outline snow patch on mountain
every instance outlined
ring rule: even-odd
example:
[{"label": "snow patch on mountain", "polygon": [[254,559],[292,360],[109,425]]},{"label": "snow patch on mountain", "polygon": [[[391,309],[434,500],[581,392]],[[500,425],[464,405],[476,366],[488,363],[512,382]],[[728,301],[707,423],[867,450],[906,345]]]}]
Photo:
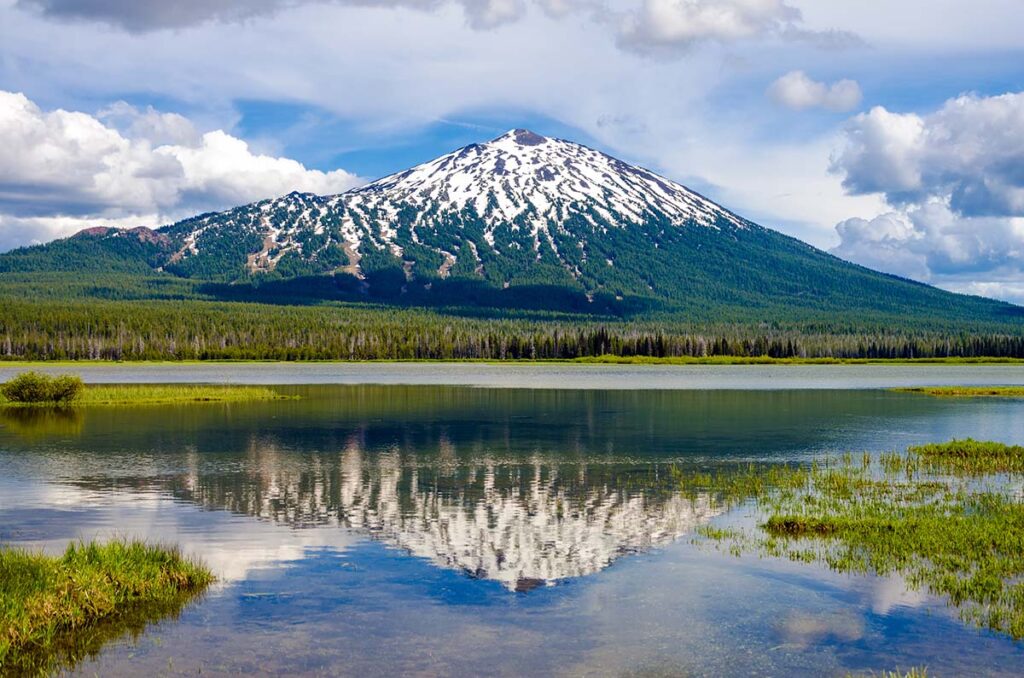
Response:
[{"label": "snow patch on mountain", "polygon": [[217,214],[205,215],[165,228],[178,233],[178,248],[171,263],[201,253],[207,230],[228,228],[261,244],[249,250],[246,266],[250,272],[270,271],[288,252],[314,259],[328,246],[342,247],[349,265],[338,268],[359,274],[359,261],[372,249],[402,258],[410,244],[433,250],[445,262],[435,273],[445,278],[457,260],[458,248],[438,246],[437,235],[473,223],[482,225],[482,242],[456,236],[471,247],[475,267],[481,259],[478,248],[484,245],[500,255],[497,232],[505,228],[516,237],[504,247],[518,251],[533,250],[538,261],[548,248],[574,278],[579,276],[578,267],[559,251],[559,235],[571,234],[586,261],[587,230],[592,234],[656,223],[677,227],[748,228],[751,224],[684,186],[580,144],[546,137],[524,129],[515,129],[487,143],[472,144],[431,161],[335,196],[295,193]]}]

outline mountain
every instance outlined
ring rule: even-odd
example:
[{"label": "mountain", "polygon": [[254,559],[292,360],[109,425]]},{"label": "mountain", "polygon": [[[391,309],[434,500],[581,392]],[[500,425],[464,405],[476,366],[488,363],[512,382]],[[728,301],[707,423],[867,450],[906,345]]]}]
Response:
[{"label": "mountain", "polygon": [[208,287],[224,295],[257,294],[249,283],[259,283],[264,295],[285,289],[288,294],[401,300],[413,304],[488,304],[594,310],[664,310],[699,317],[797,317],[831,312],[986,320],[1013,316],[1020,310],[1007,304],[954,294],[848,263],[797,240],[751,222],[675,182],[581,145],[515,129],[487,143],[474,144],[343,194],[324,197],[300,192],[186,220],[157,229],[91,229],[68,239],[0,255],[0,271],[91,270],[159,273],[222,284]]}]

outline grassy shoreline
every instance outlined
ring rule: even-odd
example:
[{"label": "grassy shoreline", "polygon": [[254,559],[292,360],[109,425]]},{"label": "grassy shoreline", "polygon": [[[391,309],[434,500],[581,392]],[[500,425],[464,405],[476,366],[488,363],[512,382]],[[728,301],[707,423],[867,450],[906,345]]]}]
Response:
[{"label": "grassy shoreline", "polygon": [[506,360],[474,359],[443,360],[437,359],[326,360],[302,360],[288,361],[268,359],[158,360],[34,360],[12,360],[0,358],[0,368],[74,367],[79,368],[121,366],[169,366],[219,364],[330,364],[346,365],[369,364],[475,364],[498,365],[1005,365],[1024,365],[1024,358],[920,358],[898,359],[876,358],[774,358],[767,356],[650,357],[642,356],[617,356],[606,355],[569,359],[510,359]]},{"label": "grassy shoreline", "polygon": [[271,388],[262,386],[173,384],[167,385],[133,384],[86,385],[80,397],[69,403],[58,405],[52,402],[22,403],[9,401],[0,396],[0,407],[8,408],[73,407],[171,404],[244,402],[297,399],[297,396],[283,394]]},{"label": "grassy shoreline", "polygon": [[1024,641],[1024,504],[1016,488],[1024,468],[1024,447],[968,439],[912,447],[902,454],[825,457],[807,466],[747,466],[713,474],[678,474],[681,485],[690,492],[707,491],[729,508],[752,502],[757,527],[720,527],[713,523],[698,528],[699,539],[721,546],[736,556],[746,553],[826,566],[837,572],[855,574],[899,575],[914,589],[925,589],[958,609],[964,622]]},{"label": "grassy shoreline", "polygon": [[995,398],[1024,398],[1024,387],[1020,386],[945,386],[943,387],[908,387],[891,389],[896,392],[909,393],[915,393],[943,398],[976,398],[980,397]]},{"label": "grassy shoreline", "polygon": [[203,565],[183,557],[176,549],[127,541],[114,541],[106,544],[72,543],[59,558],[0,546],[0,673],[49,673],[59,668],[69,668],[83,658],[95,653],[107,641],[129,631],[140,631],[148,623],[178,612],[185,604],[204,591],[214,580],[212,573]]}]

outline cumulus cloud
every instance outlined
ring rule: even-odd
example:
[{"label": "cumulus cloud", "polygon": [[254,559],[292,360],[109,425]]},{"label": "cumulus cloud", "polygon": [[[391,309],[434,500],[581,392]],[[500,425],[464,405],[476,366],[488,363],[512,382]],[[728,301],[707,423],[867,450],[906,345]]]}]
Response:
[{"label": "cumulus cloud", "polygon": [[949,101],[940,110],[927,115],[893,113],[879,106],[853,119],[847,129],[848,143],[834,161],[834,169],[843,174],[843,186],[852,193],[883,193],[893,205],[915,204],[935,196],[947,197],[956,212],[972,216],[1007,216],[1024,214],[1024,92],[991,97],[965,95]]},{"label": "cumulus cloud", "polygon": [[769,87],[767,91],[768,96],[777,103],[786,107],[797,110],[812,108],[821,108],[838,112],[849,111],[858,106],[862,98],[861,88],[856,81],[845,79],[829,84],[812,80],[805,72],[797,70],[788,73],[775,80]]},{"label": "cumulus cloud", "polygon": [[847,128],[845,146],[833,159],[832,170],[842,175],[843,186],[851,194],[881,194],[894,210],[873,219],[849,219],[836,226],[841,242],[834,253],[862,263],[957,289],[1009,290],[1000,296],[1011,299],[1013,286],[1024,277],[1024,93],[987,97],[967,95],[952,99],[935,112],[926,115],[893,113],[879,106],[852,119]]},{"label": "cumulus cloud", "polygon": [[812,42],[819,45],[842,46],[846,44],[859,44],[860,40],[851,34],[833,29],[822,32],[801,28],[802,14],[798,9],[781,0],[642,0],[639,8],[625,16],[618,41],[623,47],[645,54],[663,55],[683,52],[702,42],[728,42],[770,36]]},{"label": "cumulus cloud", "polygon": [[219,209],[297,190],[325,193],[339,192],[360,184],[358,177],[341,170],[326,172],[308,169],[295,160],[252,153],[246,142],[220,130],[200,134],[186,118],[149,109],[139,110],[121,102],[95,115],[61,110],[45,112],[22,94],[0,91],[0,200],[0,239],[7,247],[51,238],[97,223],[123,225],[138,220],[182,216],[209,209]]}]

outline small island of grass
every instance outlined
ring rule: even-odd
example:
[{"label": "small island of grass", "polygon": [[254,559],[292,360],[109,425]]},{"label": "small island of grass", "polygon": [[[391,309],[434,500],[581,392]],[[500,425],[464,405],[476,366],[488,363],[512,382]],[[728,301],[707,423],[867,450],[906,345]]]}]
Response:
[{"label": "small island of grass", "polygon": [[51,376],[36,372],[24,372],[0,386],[0,406],[10,407],[57,406],[130,405],[163,404],[208,402],[238,402],[293,399],[297,396],[287,395],[265,386],[174,384],[141,384],[85,385],[79,377],[72,375]]},{"label": "small island of grass", "polygon": [[1024,398],[1024,386],[944,386],[940,387],[919,387],[897,388],[892,390],[897,392],[925,394],[930,396],[951,398],[962,397],[991,397]]},{"label": "small island of grass", "polygon": [[901,576],[913,588],[923,588],[959,608],[965,621],[1024,640],[1024,501],[1019,492],[1019,480],[1024,471],[1024,447],[966,439],[909,448],[905,454],[827,457],[807,466],[745,466],[709,474],[677,474],[687,492],[707,492],[730,507],[752,500],[758,520],[756,530],[708,525],[699,530],[704,539],[724,545],[735,556],[747,551],[807,563],[822,563],[839,572]]},{"label": "small island of grass", "polygon": [[47,673],[61,667],[66,668],[98,650],[106,641],[129,631],[139,631],[148,623],[177,613],[183,605],[204,591],[215,578],[203,565],[183,557],[177,550],[136,542],[114,541],[106,544],[74,543],[59,557],[0,547],[0,674]]}]

